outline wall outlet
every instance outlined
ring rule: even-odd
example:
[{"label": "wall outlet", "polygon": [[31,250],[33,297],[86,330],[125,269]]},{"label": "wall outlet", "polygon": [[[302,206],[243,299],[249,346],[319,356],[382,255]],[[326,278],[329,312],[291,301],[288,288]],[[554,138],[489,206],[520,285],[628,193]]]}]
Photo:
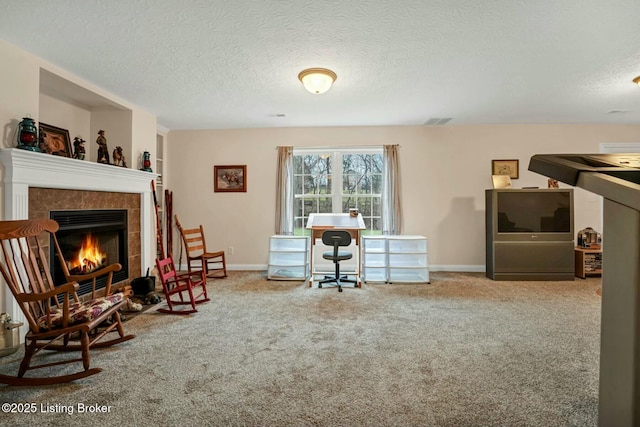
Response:
[{"label": "wall outlet", "polygon": [[231,245],[228,249],[228,251],[229,255],[233,255],[234,253],[234,247],[232,246]]}]

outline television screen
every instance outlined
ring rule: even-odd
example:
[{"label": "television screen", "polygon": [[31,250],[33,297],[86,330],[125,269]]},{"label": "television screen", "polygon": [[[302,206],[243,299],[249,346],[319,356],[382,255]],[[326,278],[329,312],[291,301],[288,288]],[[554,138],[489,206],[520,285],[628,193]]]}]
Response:
[{"label": "television screen", "polygon": [[522,232],[545,233],[566,233],[571,232],[571,203],[570,192],[559,191],[513,192],[506,191],[497,193],[498,233],[518,233]]}]

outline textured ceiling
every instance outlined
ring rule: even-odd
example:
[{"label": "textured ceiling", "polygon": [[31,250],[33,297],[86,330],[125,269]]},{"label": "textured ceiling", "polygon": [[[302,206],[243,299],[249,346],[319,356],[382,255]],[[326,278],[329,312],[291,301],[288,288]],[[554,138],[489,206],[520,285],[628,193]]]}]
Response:
[{"label": "textured ceiling", "polygon": [[[237,0],[231,1],[183,0],[0,0],[0,37],[157,115],[159,124],[169,129],[198,129],[301,126],[420,125],[433,118],[453,118],[448,124],[542,123],[640,123],[640,88],[630,83],[640,72],[640,7],[638,0],[358,0]],[[324,95],[309,94],[296,78],[300,70],[310,67],[327,67],[339,75],[334,87]]]}]

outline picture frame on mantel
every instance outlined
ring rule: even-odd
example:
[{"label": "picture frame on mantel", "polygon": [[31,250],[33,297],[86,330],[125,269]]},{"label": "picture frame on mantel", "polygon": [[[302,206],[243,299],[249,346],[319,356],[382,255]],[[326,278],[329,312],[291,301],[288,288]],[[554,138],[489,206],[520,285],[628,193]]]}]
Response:
[{"label": "picture frame on mantel", "polygon": [[492,160],[492,175],[508,175],[512,179],[519,179],[519,159],[501,159],[499,160]]},{"label": "picture frame on mantel", "polygon": [[70,138],[68,130],[47,124],[43,123],[39,123],[39,148],[44,153],[70,158],[73,157]]},{"label": "picture frame on mantel", "polygon": [[247,165],[216,165],[214,168],[214,192],[247,192]]}]

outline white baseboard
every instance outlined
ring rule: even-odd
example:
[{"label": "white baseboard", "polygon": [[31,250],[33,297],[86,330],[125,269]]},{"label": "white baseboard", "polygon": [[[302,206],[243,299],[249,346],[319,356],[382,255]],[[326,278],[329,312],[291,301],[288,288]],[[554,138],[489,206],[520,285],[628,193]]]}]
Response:
[{"label": "white baseboard", "polygon": [[227,270],[244,271],[264,271],[268,270],[268,265],[264,264],[227,264]]},{"label": "white baseboard", "polygon": [[429,265],[429,271],[434,272],[434,271],[453,272],[486,272],[486,265]]},{"label": "white baseboard", "polygon": [[[437,271],[450,272],[486,272],[486,268],[485,265],[430,265],[428,270],[433,272]],[[266,271],[269,267],[265,264],[227,264],[227,270],[232,271]],[[187,267],[185,263],[178,268],[185,271]]]},{"label": "white baseboard", "polygon": [[[227,264],[226,267],[228,271],[266,271],[269,267],[265,264]],[[182,263],[184,264],[176,265],[176,268],[181,271],[187,270],[187,263]]]}]

